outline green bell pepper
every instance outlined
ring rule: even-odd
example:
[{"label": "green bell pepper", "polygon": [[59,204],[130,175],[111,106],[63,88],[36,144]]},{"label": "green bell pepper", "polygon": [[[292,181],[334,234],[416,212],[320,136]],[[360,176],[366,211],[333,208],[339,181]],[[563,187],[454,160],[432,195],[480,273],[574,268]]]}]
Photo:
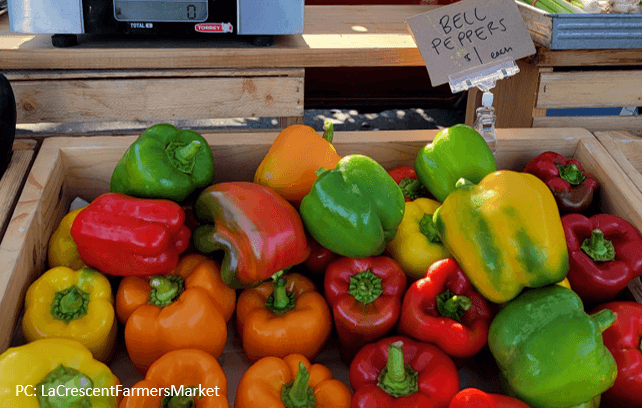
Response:
[{"label": "green bell pepper", "polygon": [[511,301],[500,311],[491,324],[489,331],[489,347],[511,392],[532,407],[574,407],[590,401],[613,385],[617,375],[617,365],[612,355],[603,343],[602,332],[615,322],[615,314],[610,310],[606,309],[589,316],[585,311],[581,300],[577,294],[569,289],[558,285],[551,285],[543,288],[530,289]]},{"label": "green bell pepper", "polygon": [[462,124],[458,124],[442,130],[438,133],[432,143],[425,146],[419,151],[416,157],[414,167],[418,178],[421,182],[435,197],[439,202],[443,202],[448,195],[455,189],[455,184],[460,178],[464,178],[476,184],[480,182],[483,177],[497,170],[496,162],[491,150],[481,135],[472,127]]},{"label": "green bell pepper", "polygon": [[199,134],[191,130],[179,129],[169,124],[155,124],[144,131],[119,160],[112,175],[110,185],[111,191],[125,194],[136,197],[146,198],[167,199],[177,202],[181,202],[197,189],[208,186],[214,178],[214,164],[212,152],[206,140]]},{"label": "green bell pepper", "polygon": [[300,206],[300,213],[305,226],[314,239],[326,248],[340,255],[355,258],[363,258],[382,253],[387,243],[393,239],[403,218],[405,207],[404,196],[399,186],[380,164],[371,158],[363,155],[350,155],[342,158],[333,170],[318,169],[319,174],[310,191],[303,199]]}]

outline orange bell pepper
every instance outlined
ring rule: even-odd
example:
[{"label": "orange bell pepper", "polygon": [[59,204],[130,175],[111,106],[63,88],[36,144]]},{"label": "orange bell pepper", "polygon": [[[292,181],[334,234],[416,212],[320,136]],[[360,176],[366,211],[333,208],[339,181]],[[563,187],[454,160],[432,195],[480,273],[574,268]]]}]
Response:
[{"label": "orange bell pepper", "polygon": [[332,137],[333,131],[331,122],[326,127],[326,131],[322,137],[310,126],[300,124],[290,126],[281,131],[275,140],[269,151],[260,164],[255,173],[254,182],[271,188],[298,208],[301,201],[310,191],[317,177],[316,172],[319,168],[334,169],[341,158],[337,153],[332,143]]},{"label": "orange bell pepper", "polygon": [[116,298],[116,310],[119,320],[125,324],[125,341],[128,353],[136,368],[143,374],[153,362],[169,351],[184,348],[193,348],[202,349],[216,358],[222,353],[227,337],[227,323],[234,312],[236,296],[235,290],[226,286],[222,280],[219,263],[200,254],[190,254],[181,258],[177,267],[168,276],[140,277],[131,276],[123,278],[119,287]]},{"label": "orange bell pepper", "polygon": [[250,367],[243,376],[236,391],[234,408],[295,408],[351,408],[351,393],[348,387],[342,382],[333,378],[330,369],[320,364],[312,364],[303,356],[299,354],[289,354],[282,359],[277,357],[264,357]]},{"label": "orange bell pepper", "polygon": [[146,374],[144,379],[134,384],[131,389],[124,391],[128,394],[124,397],[119,406],[121,408],[193,408],[228,408],[227,391],[227,380],[219,363],[213,356],[201,350],[195,349],[182,349],[166,353],[152,364]]},{"label": "orange bell pepper", "polygon": [[261,284],[255,288],[244,290],[239,297],[237,305],[237,326],[245,353],[252,362],[266,356],[284,357],[294,353],[301,354],[311,360],[321,351],[330,336],[332,325],[331,313],[327,303],[321,294],[317,292],[313,282],[300,274],[290,273],[277,278],[274,282],[270,281]]}]

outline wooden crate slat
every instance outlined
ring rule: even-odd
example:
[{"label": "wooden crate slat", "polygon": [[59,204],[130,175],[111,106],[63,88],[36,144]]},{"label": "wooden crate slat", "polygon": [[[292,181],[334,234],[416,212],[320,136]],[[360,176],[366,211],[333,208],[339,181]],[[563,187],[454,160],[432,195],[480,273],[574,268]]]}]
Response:
[{"label": "wooden crate slat", "polygon": [[533,118],[533,127],[548,127],[553,128],[576,127],[583,127],[591,131],[624,130],[642,130],[642,116],[558,116],[544,117],[538,116]]}]

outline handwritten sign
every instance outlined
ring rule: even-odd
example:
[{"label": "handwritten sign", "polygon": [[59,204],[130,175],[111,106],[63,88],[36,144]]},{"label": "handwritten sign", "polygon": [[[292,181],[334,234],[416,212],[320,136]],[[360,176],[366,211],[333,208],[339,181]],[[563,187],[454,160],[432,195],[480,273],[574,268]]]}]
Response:
[{"label": "handwritten sign", "polygon": [[437,8],[426,13],[411,17],[406,22],[428,69],[430,79],[433,87],[450,82],[448,76],[510,56],[515,60],[534,54],[536,50],[529,34],[524,25],[521,14],[514,0],[464,0],[454,4]]}]

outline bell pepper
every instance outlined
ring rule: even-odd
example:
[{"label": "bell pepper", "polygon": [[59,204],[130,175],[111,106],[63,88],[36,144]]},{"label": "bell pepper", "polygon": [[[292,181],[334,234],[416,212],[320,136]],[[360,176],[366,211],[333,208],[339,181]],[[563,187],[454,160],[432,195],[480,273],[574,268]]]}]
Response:
[{"label": "bell pepper", "polygon": [[79,254],[77,246],[72,237],[70,232],[72,224],[76,216],[87,207],[82,207],[68,213],[64,216],[59,225],[50,238],[48,245],[48,260],[49,268],[64,266],[71,268],[73,270],[79,270],[86,266]]},{"label": "bell pepper", "polygon": [[404,215],[396,235],[386,246],[386,250],[399,264],[406,274],[414,280],[422,278],[432,263],[450,256],[449,252],[443,244],[433,223],[433,215],[440,204],[433,200],[425,198],[419,198],[411,202],[406,202]]},{"label": "bell pepper", "polygon": [[75,340],[59,338],[46,338],[17,347],[10,348],[0,355],[0,405],[9,408],[82,408],[116,407],[121,396],[118,390],[120,384],[119,380],[111,371],[108,366],[93,358],[92,353],[82,344]]},{"label": "bell pepper", "polygon": [[193,243],[200,252],[208,254],[221,249],[225,252],[222,264],[222,276],[225,283],[232,288],[247,288],[255,285],[280,271],[305,261],[309,253],[303,224],[297,210],[289,203],[271,189],[258,184],[247,182],[227,182],[213,185],[203,190],[195,202],[194,209],[196,218],[207,223],[194,230]]},{"label": "bell pepper", "polygon": [[460,358],[470,358],[477,354],[487,343],[488,329],[495,314],[487,300],[475,290],[457,262],[452,259],[443,259],[431,265],[424,278],[413,283],[404,296],[398,330],[402,334],[412,337],[418,340],[435,344],[450,356]]},{"label": "bell pepper", "polygon": [[270,356],[284,357],[288,354],[301,354],[311,360],[320,352],[328,340],[332,327],[331,312],[324,298],[317,291],[312,281],[297,273],[291,273],[281,276],[276,276],[275,281],[264,282],[255,288],[245,290],[240,294],[237,305],[237,328],[242,340],[243,349],[249,359],[254,362],[263,357]]},{"label": "bell pepper", "polygon": [[386,243],[393,239],[402,220],[404,211],[404,201],[402,191],[392,178],[375,160],[363,155],[350,155],[341,159],[334,170],[321,171],[310,192],[303,200],[300,207],[301,216],[308,232],[323,246],[340,255],[355,258],[363,258],[381,254],[384,250]]},{"label": "bell pepper", "polygon": [[405,202],[410,202],[419,198],[426,198],[430,196],[430,194],[419,180],[413,167],[407,166],[402,166],[389,171],[387,172],[399,186],[403,193]]},{"label": "bell pepper", "polygon": [[453,397],[448,408],[530,408],[527,404],[515,398],[506,395],[493,393],[488,393],[476,388],[470,387],[462,390]]},{"label": "bell pepper", "polygon": [[552,151],[548,151],[537,156],[528,163],[523,171],[534,175],[543,181],[549,188],[553,194],[557,203],[560,213],[583,213],[591,204],[595,193],[599,189],[599,184],[596,178],[591,174],[586,172],[579,161],[574,159],[567,159],[563,156]]},{"label": "bell pepper", "polygon": [[339,339],[342,357],[349,362],[363,345],[384,337],[396,324],[399,318],[403,296],[406,290],[406,276],[400,266],[391,258],[382,256],[359,259],[344,257],[334,261],[329,265],[325,275],[325,297],[332,309],[334,321]]},{"label": "bell pepper", "polygon": [[518,398],[533,407],[572,407],[589,401],[612,386],[616,378],[617,368],[614,358],[603,343],[602,332],[613,324],[616,315],[610,310],[606,309],[589,316],[585,311],[581,300],[577,294],[567,288],[555,285],[527,290],[510,302],[497,314],[490,327],[488,341],[489,347],[511,392]]},{"label": "bell pepper", "polygon": [[418,342],[406,337],[392,336],[364,346],[352,361],[349,371],[350,383],[353,389],[352,408],[435,408],[448,407],[452,398],[460,389],[460,381],[457,369],[452,359],[436,346],[428,343]]},{"label": "bell pepper", "polygon": [[299,207],[301,201],[310,191],[317,177],[316,172],[319,168],[334,169],[341,158],[337,153],[332,143],[333,135],[333,126],[328,121],[323,137],[319,136],[313,128],[307,125],[299,124],[290,126],[282,130],[277,137],[257,169],[254,178],[253,182],[270,188],[297,207]]},{"label": "bell pepper", "polygon": [[613,356],[617,365],[617,375],[614,385],[602,394],[602,402],[604,406],[609,407],[626,408],[624,407],[638,408],[642,407],[642,348],[642,304],[631,301],[614,301],[596,306],[589,314],[595,314],[605,309],[609,309],[615,314],[616,318],[612,326],[602,333],[604,344]]},{"label": "bell pepper", "polygon": [[237,389],[234,404],[234,408],[350,408],[351,393],[348,387],[340,381],[333,378],[330,369],[320,364],[311,364],[305,356],[298,354],[288,354],[283,359],[272,356],[262,358],[251,366],[243,375]]},{"label": "bell pepper", "polygon": [[210,184],[214,177],[214,166],[213,155],[208,143],[200,134],[194,131],[185,129],[179,129],[169,124],[162,123],[154,125],[145,130],[127,150],[118,162],[111,177],[110,185],[111,191],[141,198],[166,199],[180,203],[195,191]]},{"label": "bell pepper", "polygon": [[501,170],[484,177],[477,186],[464,179],[460,180],[455,189],[432,217],[442,241],[476,288],[487,299],[497,304],[511,300],[521,292],[524,287],[540,287],[562,281],[568,272],[569,264],[565,237],[556,203],[548,187],[532,174]]},{"label": "bell pepper", "polygon": [[31,342],[39,339],[56,337],[77,340],[89,349],[97,360],[106,362],[111,358],[115,347],[117,327],[113,297],[109,280],[95,269],[85,268],[75,271],[67,267],[60,266],[47,271],[29,286],[25,299],[25,312],[22,322],[22,331],[26,341]]},{"label": "bell pepper", "polygon": [[310,248],[310,253],[304,264],[305,268],[316,277],[323,277],[329,264],[333,261],[340,257],[335,253],[322,246],[312,237],[308,235],[307,238],[308,244]]},{"label": "bell pepper", "polygon": [[119,276],[139,276],[167,274],[178,264],[179,256],[189,245],[190,231],[184,224],[185,216],[183,209],[177,204],[169,200],[141,199],[118,193],[106,193],[98,197],[75,218],[71,227],[71,235],[78,248],[81,259],[89,266],[95,268],[104,273]]},{"label": "bell pepper", "polygon": [[579,214],[566,214],[562,219],[570,260],[570,269],[567,277],[573,290],[586,302],[605,302],[613,299],[617,294],[623,290],[632,279],[642,275],[642,236],[638,230],[627,221],[617,216],[606,214],[598,214],[589,218]]},{"label": "bell pepper", "polygon": [[219,263],[204,256],[191,254],[183,257],[174,271],[167,276],[141,277],[126,277],[121,281],[116,298],[116,310],[119,320],[125,324],[125,342],[129,356],[137,369],[143,374],[153,362],[169,351],[185,348],[201,349],[217,358],[223,351],[227,337],[227,323],[234,312],[236,296],[235,291],[223,284]]},{"label": "bell pepper", "polygon": [[227,393],[227,379],[217,359],[206,352],[198,349],[180,349],[166,353],[154,362],[147,371],[144,379],[135,383],[120,403],[119,408],[228,408]]},{"label": "bell pepper", "polygon": [[414,168],[420,181],[439,202],[443,203],[447,196],[455,189],[455,185],[460,178],[464,178],[477,184],[487,175],[497,170],[495,159],[491,150],[481,135],[472,127],[462,124],[458,124],[442,130],[436,136],[433,141],[419,150],[415,160]]}]

